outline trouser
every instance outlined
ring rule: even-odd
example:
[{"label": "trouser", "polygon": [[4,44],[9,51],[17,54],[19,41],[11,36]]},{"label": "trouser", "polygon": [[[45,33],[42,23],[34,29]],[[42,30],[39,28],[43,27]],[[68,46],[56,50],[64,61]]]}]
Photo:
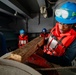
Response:
[{"label": "trouser", "polygon": [[69,61],[70,60],[65,57],[67,56],[56,57],[58,56],[51,56],[47,54],[44,53],[43,55],[43,59],[44,57],[48,62],[57,64],[63,66],[71,66],[71,62]]}]

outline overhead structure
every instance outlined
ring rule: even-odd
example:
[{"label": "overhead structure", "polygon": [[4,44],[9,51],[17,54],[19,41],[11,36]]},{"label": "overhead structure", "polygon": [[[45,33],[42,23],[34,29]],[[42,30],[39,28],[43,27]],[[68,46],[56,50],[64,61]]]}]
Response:
[{"label": "overhead structure", "polygon": [[9,60],[0,58],[0,75],[43,75],[41,74],[37,71],[31,67],[25,64],[17,62],[18,61]]},{"label": "overhead structure", "polygon": [[18,16],[22,17],[26,18],[25,17],[29,18],[33,18],[38,14],[39,10],[39,6],[37,2],[37,0],[29,0],[31,1],[27,0],[0,0],[0,4],[1,4],[0,8],[1,10],[0,11],[3,12],[5,11],[5,13],[9,12],[7,13],[10,14],[14,16]]},{"label": "overhead structure", "polygon": [[[25,18],[27,17],[28,18],[33,18],[37,16],[40,12],[40,11],[44,11],[43,14],[45,13],[44,17],[50,17],[52,14],[52,10],[51,9],[52,5],[54,5],[57,0],[0,0],[0,12],[2,12],[6,13],[10,15],[17,16]],[[41,10],[41,8],[42,8],[42,9]],[[41,14],[42,14],[42,13],[41,12]]]}]

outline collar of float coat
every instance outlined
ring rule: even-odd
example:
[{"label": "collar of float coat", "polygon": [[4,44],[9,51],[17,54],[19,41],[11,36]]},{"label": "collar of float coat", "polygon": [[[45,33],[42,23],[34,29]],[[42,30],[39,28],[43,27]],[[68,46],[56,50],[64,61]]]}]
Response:
[{"label": "collar of float coat", "polygon": [[58,27],[59,23],[56,23],[56,24],[52,30],[51,29],[51,33],[55,35],[56,36],[63,36],[64,35],[65,36],[70,35],[74,35],[74,37],[76,33],[73,29],[69,29],[71,30],[65,33],[60,33],[59,29],[59,25]]}]

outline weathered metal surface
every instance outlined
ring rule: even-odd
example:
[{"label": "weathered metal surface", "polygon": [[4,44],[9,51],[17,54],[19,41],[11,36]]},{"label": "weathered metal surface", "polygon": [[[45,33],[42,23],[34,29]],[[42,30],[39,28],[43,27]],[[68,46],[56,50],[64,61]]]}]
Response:
[{"label": "weathered metal surface", "polygon": [[26,65],[27,64],[23,64],[19,62],[11,60],[5,59],[0,58],[0,75],[42,75],[40,73],[31,67]]}]

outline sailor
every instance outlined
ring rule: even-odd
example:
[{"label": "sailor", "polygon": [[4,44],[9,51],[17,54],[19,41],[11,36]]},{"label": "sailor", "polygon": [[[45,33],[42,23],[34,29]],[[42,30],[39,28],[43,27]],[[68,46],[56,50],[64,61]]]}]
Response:
[{"label": "sailor", "polygon": [[47,29],[45,28],[43,28],[41,33],[40,36],[40,37],[44,37],[45,39],[45,41],[48,37]]},{"label": "sailor", "polygon": [[19,47],[20,48],[26,44],[28,43],[28,35],[26,35],[26,32],[22,29],[21,28],[20,32],[18,45]]},{"label": "sailor", "polygon": [[76,33],[74,29],[72,27],[75,25],[76,21],[76,3],[71,2],[67,2],[63,4],[61,6],[55,10],[55,17],[56,21],[57,21],[55,26],[51,29],[49,36],[48,42],[46,46],[44,46],[44,51],[43,49],[44,53],[44,58],[48,60],[50,62],[51,62],[62,65],[63,66],[67,66],[71,65],[71,61],[76,57]]}]

